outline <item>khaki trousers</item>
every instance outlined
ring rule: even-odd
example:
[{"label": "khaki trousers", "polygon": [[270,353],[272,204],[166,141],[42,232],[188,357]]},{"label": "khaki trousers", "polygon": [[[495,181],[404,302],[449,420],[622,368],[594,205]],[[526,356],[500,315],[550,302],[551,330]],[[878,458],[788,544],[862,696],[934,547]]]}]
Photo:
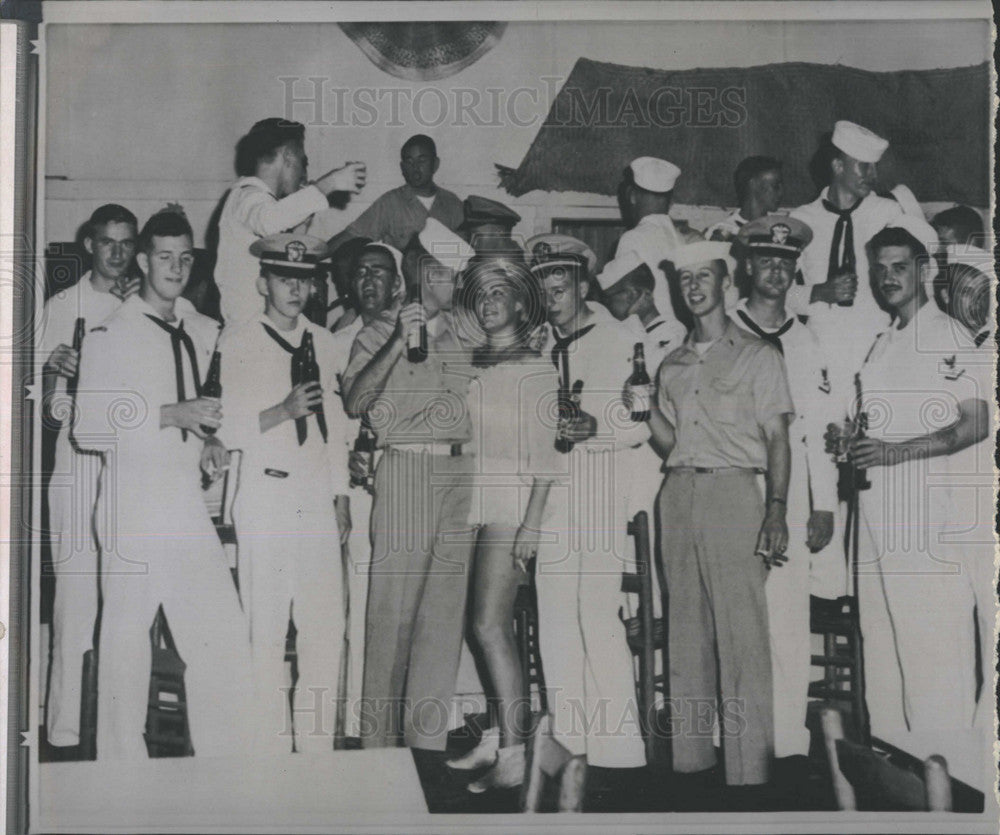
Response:
[{"label": "khaki trousers", "polygon": [[672,722],[674,770],[693,773],[715,765],[712,728],[718,715],[727,783],[733,785],[766,783],[773,749],[772,681],[765,585],[767,570],[754,549],[765,509],[754,471],[735,469],[705,473],[683,470],[669,471],[660,499],[662,530],[660,555],[668,584],[669,608],[670,700],[673,713]]}]

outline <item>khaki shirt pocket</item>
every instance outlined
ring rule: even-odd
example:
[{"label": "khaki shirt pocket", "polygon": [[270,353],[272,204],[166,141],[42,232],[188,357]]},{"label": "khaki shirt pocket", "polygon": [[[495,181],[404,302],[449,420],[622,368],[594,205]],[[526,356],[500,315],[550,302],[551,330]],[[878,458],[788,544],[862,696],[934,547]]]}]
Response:
[{"label": "khaki shirt pocket", "polygon": [[712,380],[709,387],[710,392],[709,413],[714,420],[727,425],[738,425],[741,418],[740,380],[721,377]]}]

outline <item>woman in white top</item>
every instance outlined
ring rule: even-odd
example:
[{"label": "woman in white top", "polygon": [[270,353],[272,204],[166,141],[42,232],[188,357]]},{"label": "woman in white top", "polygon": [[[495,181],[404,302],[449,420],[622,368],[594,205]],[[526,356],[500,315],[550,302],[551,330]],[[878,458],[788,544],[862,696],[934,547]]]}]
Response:
[{"label": "woman in white top", "polygon": [[555,402],[559,381],[552,363],[530,347],[531,337],[541,320],[543,310],[537,284],[521,260],[494,257],[475,258],[466,271],[456,307],[460,324],[477,332],[469,399],[477,464],[471,523],[480,525],[475,555],[472,612],[474,635],[488,672],[487,688],[497,700],[497,726],[471,753],[448,764],[455,769],[470,770],[492,764],[492,768],[468,787],[473,793],[519,785],[524,779],[524,740],[529,731],[530,705],[523,698],[521,670],[513,628],[513,609],[518,587],[526,581],[527,563],[537,555],[548,492],[561,461],[555,449]]}]

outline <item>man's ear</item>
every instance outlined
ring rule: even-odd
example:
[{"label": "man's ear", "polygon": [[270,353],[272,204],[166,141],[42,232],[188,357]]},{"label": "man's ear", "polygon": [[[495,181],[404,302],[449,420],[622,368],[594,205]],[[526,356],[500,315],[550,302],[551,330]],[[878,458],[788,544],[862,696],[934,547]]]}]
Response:
[{"label": "man's ear", "polygon": [[436,156],[435,156],[432,168],[432,174],[436,174],[439,168],[440,164],[440,159]]},{"label": "man's ear", "polygon": [[88,254],[93,255],[93,242],[92,237],[88,236],[83,239],[83,243],[84,247]]},{"label": "man's ear", "polygon": [[834,175],[840,175],[844,170],[844,162],[842,158],[838,157],[834,157],[831,161],[831,170]]},{"label": "man's ear", "polygon": [[269,297],[269,292],[267,280],[263,275],[258,275],[256,282],[256,286],[258,293],[266,298]]},{"label": "man's ear", "polygon": [[581,300],[585,300],[588,297],[591,283],[589,278],[582,278],[578,280],[578,296]]},{"label": "man's ear", "polygon": [[149,257],[147,253],[140,251],[135,255],[136,262],[144,276],[149,275]]},{"label": "man's ear", "polygon": [[918,279],[920,283],[924,288],[928,287],[929,283],[933,276],[932,263],[931,258],[926,259],[921,259],[918,268]]},{"label": "man's ear", "polygon": [[724,291],[729,289],[733,283],[733,279],[728,270],[727,270],[722,279],[722,288]]}]

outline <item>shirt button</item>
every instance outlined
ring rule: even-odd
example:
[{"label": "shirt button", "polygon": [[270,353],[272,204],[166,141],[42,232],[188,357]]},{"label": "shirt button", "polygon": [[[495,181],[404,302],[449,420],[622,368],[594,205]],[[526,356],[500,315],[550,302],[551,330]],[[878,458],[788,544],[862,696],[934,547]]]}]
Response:
[{"label": "shirt button", "polygon": [[694,393],[696,395],[700,394],[699,393],[699,390],[695,390]]}]

